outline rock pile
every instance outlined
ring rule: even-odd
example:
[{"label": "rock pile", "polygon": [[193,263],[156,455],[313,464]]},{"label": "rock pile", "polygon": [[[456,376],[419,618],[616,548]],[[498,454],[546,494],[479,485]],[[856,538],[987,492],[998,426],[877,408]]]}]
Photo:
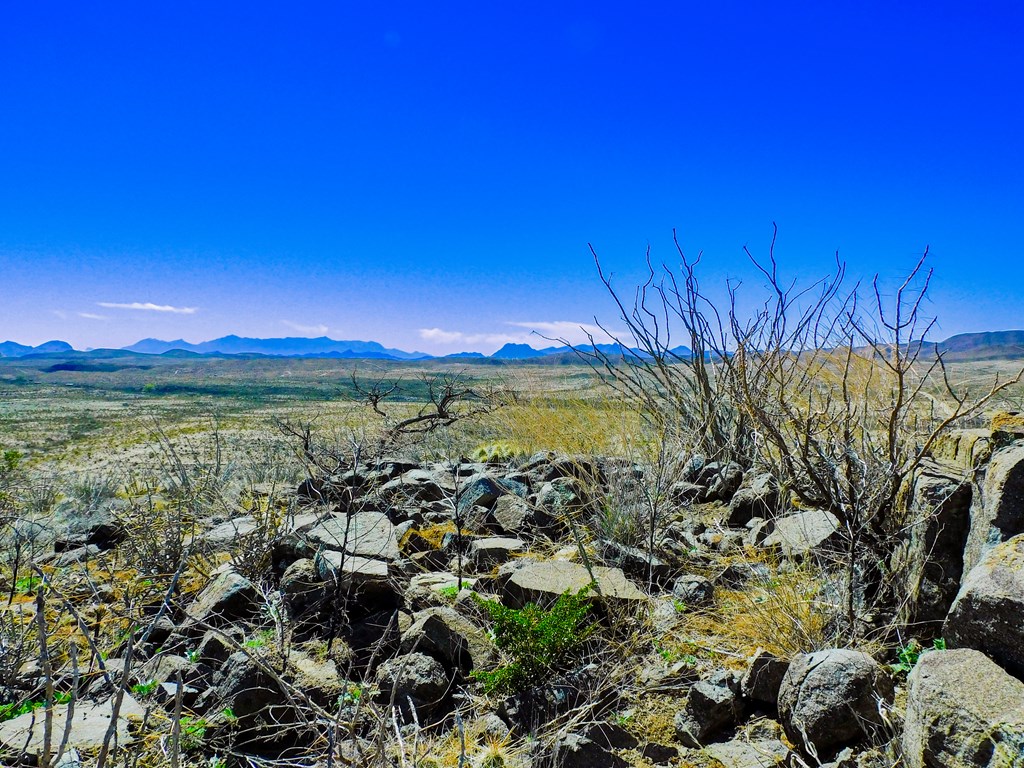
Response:
[{"label": "rock pile", "polygon": [[[552,607],[563,593],[584,590],[611,637],[631,627],[669,625],[678,611],[713,610],[722,595],[735,595],[795,568],[819,568],[824,584],[840,559],[848,533],[829,510],[796,509],[771,476],[692,456],[657,514],[631,518],[643,534],[623,538],[607,520],[609,499],[628,507],[629,485],[643,482],[643,469],[621,461],[539,454],[515,465],[468,462],[421,464],[385,458],[301,483],[288,523],[268,533],[257,516],[241,516],[198,532],[191,544],[222,565],[196,594],[171,590],[153,605],[153,621],[120,644],[120,654],[75,675],[73,702],[56,705],[48,733],[60,732],[68,754],[134,743],[138,720],[154,709],[203,722],[192,738],[271,759],[307,759],[342,739],[353,764],[370,764],[383,712],[385,732],[452,727],[457,714],[501,739],[542,731],[551,737],[514,757],[520,764],[576,766],[668,765],[703,754],[730,768],[815,764],[837,768],[890,765],[896,744],[910,767],[1024,766],[1024,445],[1015,442],[993,451],[988,465],[965,467],[960,450],[944,443],[903,495],[916,522],[893,550],[905,600],[901,614],[951,649],[923,653],[906,680],[863,650],[825,646],[785,655],[760,650],[688,661],[649,655],[627,660],[602,647],[570,666],[552,667],[551,678],[538,688],[472,703],[468,692],[479,691],[478,675],[508,661],[495,645],[480,599],[496,599],[509,608]],[[54,532],[47,568],[82,567],[117,550],[126,537],[115,505]],[[43,721],[33,711],[0,724],[2,760],[27,761],[42,755]],[[13,697],[31,698],[54,683],[37,664],[25,663],[4,681]],[[633,726],[638,696],[670,700],[670,726],[657,733]],[[262,574],[239,571],[238,542],[267,547],[271,568]],[[591,726],[577,728],[566,714],[584,708]],[[66,667],[55,674],[59,690],[73,677]]]}]

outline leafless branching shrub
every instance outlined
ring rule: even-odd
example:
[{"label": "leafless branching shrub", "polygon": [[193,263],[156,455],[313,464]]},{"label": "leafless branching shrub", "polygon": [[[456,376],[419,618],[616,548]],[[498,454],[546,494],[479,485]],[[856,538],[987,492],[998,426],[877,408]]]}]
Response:
[{"label": "leafless branching shrub", "polygon": [[[951,383],[941,353],[926,339],[935,323],[922,312],[932,274],[925,266],[927,250],[892,296],[887,298],[876,275],[864,302],[861,285],[846,286],[846,266],[837,258],[833,272],[808,284],[784,281],[777,268],[774,235],[765,261],[745,252],[764,280],[764,297],[751,313],[741,310],[738,284],[728,283],[728,305],[719,309],[702,291],[696,272],[700,260],[687,257],[674,234],[681,275],[665,264],[656,270],[648,254],[648,277],[629,305],[611,284],[595,254],[599,275],[615,302],[631,336],[623,340],[609,333],[623,353],[615,358],[593,347],[579,350],[612,387],[633,400],[651,420],[666,427],[688,450],[769,470],[804,506],[831,510],[840,521],[846,544],[843,560],[847,575],[844,615],[849,633],[856,634],[867,628],[860,620],[888,621],[881,605],[893,601],[892,588],[884,564],[895,537],[902,537],[911,521],[898,501],[901,487],[919,466],[941,434],[983,410],[1004,388],[1020,381],[1021,373],[1007,381],[995,380],[983,393],[969,396]],[[680,327],[691,351],[675,347],[673,328]]]},{"label": "leafless branching shrub", "polygon": [[403,381],[380,378],[368,386],[360,383],[354,371],[351,384],[359,397],[382,421],[385,429],[379,441],[382,448],[394,447],[406,440],[421,437],[460,422],[484,416],[499,407],[502,401],[500,393],[492,388],[473,386],[461,372],[426,373],[419,377],[419,388],[423,390],[422,399],[410,416],[402,413],[392,405],[405,396]]}]

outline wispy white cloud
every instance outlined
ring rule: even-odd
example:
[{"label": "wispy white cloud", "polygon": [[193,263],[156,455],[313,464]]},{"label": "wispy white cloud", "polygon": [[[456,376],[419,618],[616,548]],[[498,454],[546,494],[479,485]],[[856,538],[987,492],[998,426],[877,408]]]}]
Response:
[{"label": "wispy white cloud", "polygon": [[532,332],[535,339],[539,336],[547,340],[563,340],[574,345],[589,344],[592,338],[596,343],[606,343],[610,340],[608,334],[599,327],[591,323],[584,323],[572,321],[510,321],[505,324],[526,329]]},{"label": "wispy white cloud", "polygon": [[305,325],[287,320],[280,321],[286,326],[300,333],[313,336],[326,336],[329,330],[328,326],[322,324],[316,325]]},{"label": "wispy white cloud", "polygon": [[68,319],[69,315],[67,311],[61,310],[52,310],[53,314],[60,319],[64,320]]},{"label": "wispy white cloud", "polygon": [[87,319],[93,320],[104,321],[109,319],[109,317],[93,313],[83,312],[78,312],[77,315],[82,318]]},{"label": "wispy white cloud", "polygon": [[197,312],[199,308],[193,307],[177,307],[169,305],[160,305],[148,302],[133,302],[129,303],[107,302],[97,302],[98,306],[110,309],[133,310],[138,310],[159,312],[191,315]]},{"label": "wispy white cloud", "polygon": [[458,345],[476,346],[485,345],[494,345],[501,346],[507,343],[525,343],[527,339],[527,334],[512,335],[508,334],[480,333],[467,333],[460,331],[451,331],[438,328],[425,328],[418,331],[420,337],[425,340],[436,344],[449,346]]},{"label": "wispy white cloud", "polygon": [[561,339],[573,345],[589,344],[592,338],[595,343],[608,343],[610,339],[607,333],[592,323],[583,323],[571,321],[505,321],[505,325],[522,330],[503,333],[490,333],[468,332],[435,328],[424,328],[417,330],[421,339],[439,346],[485,349],[489,347],[495,349],[508,343],[525,344],[537,348],[558,346]]}]

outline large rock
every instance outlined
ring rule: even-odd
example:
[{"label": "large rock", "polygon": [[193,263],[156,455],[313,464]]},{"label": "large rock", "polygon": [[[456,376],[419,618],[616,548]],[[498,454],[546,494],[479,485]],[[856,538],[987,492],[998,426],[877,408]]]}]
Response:
[{"label": "large rock", "polygon": [[692,687],[684,709],[677,713],[674,720],[677,739],[685,746],[693,748],[699,747],[713,734],[728,725],[734,724],[740,710],[740,703],[734,691],[727,687],[716,685],[708,681],[702,681]]},{"label": "large rock", "polygon": [[305,536],[314,545],[330,551],[344,552],[364,558],[391,561],[399,559],[400,555],[398,540],[391,522],[386,515],[373,511],[364,511],[348,515],[331,518],[306,531]]},{"label": "large rock", "polygon": [[909,505],[911,524],[909,545],[905,562],[900,570],[904,573],[906,601],[905,617],[907,624],[942,621],[956,596],[963,574],[963,557],[970,526],[970,508],[972,500],[972,486],[956,467],[929,462],[921,467],[914,476]]},{"label": "large rock", "polygon": [[[524,559],[518,562],[504,584],[502,594],[503,602],[512,607],[520,608],[531,602],[543,606],[550,606],[565,592],[575,593],[592,583],[591,573],[582,565],[564,561],[539,561]],[[591,568],[598,587],[592,593],[599,592],[604,598],[618,602],[643,601],[647,596],[627,579],[620,569],[596,566]]]},{"label": "large rock", "polygon": [[693,574],[680,576],[673,585],[672,592],[674,598],[682,602],[686,608],[700,607],[712,604],[714,597],[714,583],[705,577]]},{"label": "large rock", "polygon": [[1024,679],[1024,535],[1019,535],[989,550],[982,560],[967,576],[945,622],[943,636],[951,646],[971,648],[982,651],[1010,672]]},{"label": "large rock", "polygon": [[455,486],[450,477],[439,476],[419,468],[407,471],[399,478],[388,482],[378,490],[381,495],[398,501],[411,502],[425,502],[438,501],[455,495]]},{"label": "large rock", "polygon": [[58,534],[54,544],[54,551],[59,552],[93,544],[102,551],[108,550],[123,540],[127,534],[123,524],[118,518],[116,509],[113,505],[102,508],[78,511],[71,514],[65,526],[58,528]]},{"label": "large rock", "polygon": [[382,560],[366,558],[340,552],[328,551],[320,554],[315,561],[317,573],[321,578],[333,582],[340,582],[345,586],[349,585],[362,587],[376,585],[386,585],[390,575],[390,568],[388,563]]},{"label": "large rock", "polygon": [[524,499],[512,494],[505,494],[498,498],[492,508],[488,520],[488,524],[500,532],[508,534],[532,533],[531,529],[541,521],[537,510],[529,505]]},{"label": "large rock", "polygon": [[472,541],[469,548],[469,555],[477,569],[481,571],[488,571],[494,567],[508,561],[512,556],[526,553],[526,544],[518,538],[500,537],[489,537]]},{"label": "large rock", "polygon": [[[43,709],[24,714],[0,724],[0,755],[20,765],[25,758],[30,756],[33,762],[45,751],[45,739]],[[72,708],[68,747],[77,750],[96,751],[102,746],[111,723],[114,701],[113,699],[100,703],[77,701]],[[145,714],[144,708],[127,693],[121,702],[110,748],[130,746],[136,740],[130,729],[130,718],[141,720]],[[70,706],[57,704],[54,711],[51,734],[51,754],[55,756],[66,729]]]},{"label": "large rock", "polygon": [[202,590],[196,600],[187,608],[186,612],[190,623],[223,625],[241,619],[250,617],[256,613],[260,604],[260,591],[247,579],[231,569],[220,574]]},{"label": "large rock", "polygon": [[771,474],[759,474],[751,477],[748,483],[740,487],[731,498],[727,525],[739,527],[745,526],[753,517],[770,518],[775,516],[780,506],[781,496],[778,482]]},{"label": "large rock", "polygon": [[496,479],[486,474],[478,474],[468,479],[458,496],[458,511],[465,516],[475,505],[488,509],[492,507],[499,497],[509,492]]},{"label": "large rock", "polygon": [[376,680],[379,691],[377,698],[383,704],[392,704],[400,709],[405,717],[411,722],[410,701],[421,724],[426,724],[444,712],[450,699],[450,679],[441,662],[429,655],[417,652],[388,659],[381,664],[377,671]]},{"label": "large rock", "polygon": [[776,768],[785,764],[791,752],[780,739],[758,739],[746,740],[737,738],[726,742],[709,745],[704,751],[707,755],[715,760],[725,768]]},{"label": "large rock", "polygon": [[601,743],[583,734],[570,732],[559,735],[552,746],[552,763],[560,768],[628,768],[629,764],[622,758],[614,754],[607,745]]},{"label": "large rock", "polygon": [[784,678],[789,667],[789,662],[779,658],[759,648],[750,661],[748,668],[741,681],[741,690],[744,697],[753,703],[775,709],[777,705],[779,692]]},{"label": "large rock", "polygon": [[883,725],[879,713],[878,700],[891,701],[893,694],[891,682],[882,667],[866,654],[848,649],[830,649],[810,654],[801,654],[794,658],[782,681],[778,701],[779,715],[789,739],[797,744],[811,745],[821,756],[833,749],[859,740]]},{"label": "large rock", "polygon": [[994,452],[986,470],[979,497],[975,499],[972,508],[971,528],[964,556],[964,572],[969,572],[981,559],[984,553],[993,546],[1014,536],[1024,532],[1024,444],[1014,444]]},{"label": "large rock", "polygon": [[965,649],[925,653],[909,677],[909,689],[903,741],[903,759],[907,768],[1024,768],[1024,683],[1012,677],[981,653],[974,650]]},{"label": "large rock", "polygon": [[974,470],[991,458],[992,450],[991,430],[987,429],[977,428],[975,429],[960,429],[950,430],[942,434],[934,443],[930,452],[932,457],[939,461],[957,466],[966,470]]},{"label": "large rock", "polygon": [[796,558],[804,558],[811,555],[830,551],[836,547],[841,539],[841,530],[838,519],[830,512],[823,510],[807,510],[777,519],[774,531],[764,541],[764,547],[778,547],[785,556]]},{"label": "large rock", "polygon": [[224,522],[199,535],[197,540],[214,549],[226,549],[230,547],[241,539],[252,534],[258,529],[259,525],[253,516],[247,515],[234,518]]},{"label": "large rock", "polygon": [[451,608],[440,607],[423,610],[414,615],[412,625],[401,636],[401,649],[403,653],[419,652],[431,655],[443,662],[449,670],[458,670],[464,673],[492,668],[496,661],[496,652],[493,644],[484,632]]}]

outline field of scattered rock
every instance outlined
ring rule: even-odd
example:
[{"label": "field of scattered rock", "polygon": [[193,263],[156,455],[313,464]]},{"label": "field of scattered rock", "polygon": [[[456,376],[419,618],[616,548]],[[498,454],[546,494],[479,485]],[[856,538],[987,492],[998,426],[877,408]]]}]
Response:
[{"label": "field of scattered rock", "polygon": [[[357,442],[295,441],[296,431],[278,438],[294,448],[292,470],[247,475],[231,464],[247,433],[192,450],[170,438],[157,442],[158,461],[123,482],[46,490],[12,452],[5,455],[0,494],[6,516],[0,628],[0,759],[5,765],[94,766],[558,766],[843,767],[1024,767],[1024,424],[1005,414],[990,427],[950,432],[935,444],[898,496],[913,524],[893,540],[883,567],[889,596],[850,622],[849,607],[869,605],[851,568],[851,532],[832,511],[806,507],[769,472],[695,454],[525,453],[508,444],[485,445],[472,455],[426,456],[407,449],[373,452]],[[31,499],[49,514],[27,515]]]}]

